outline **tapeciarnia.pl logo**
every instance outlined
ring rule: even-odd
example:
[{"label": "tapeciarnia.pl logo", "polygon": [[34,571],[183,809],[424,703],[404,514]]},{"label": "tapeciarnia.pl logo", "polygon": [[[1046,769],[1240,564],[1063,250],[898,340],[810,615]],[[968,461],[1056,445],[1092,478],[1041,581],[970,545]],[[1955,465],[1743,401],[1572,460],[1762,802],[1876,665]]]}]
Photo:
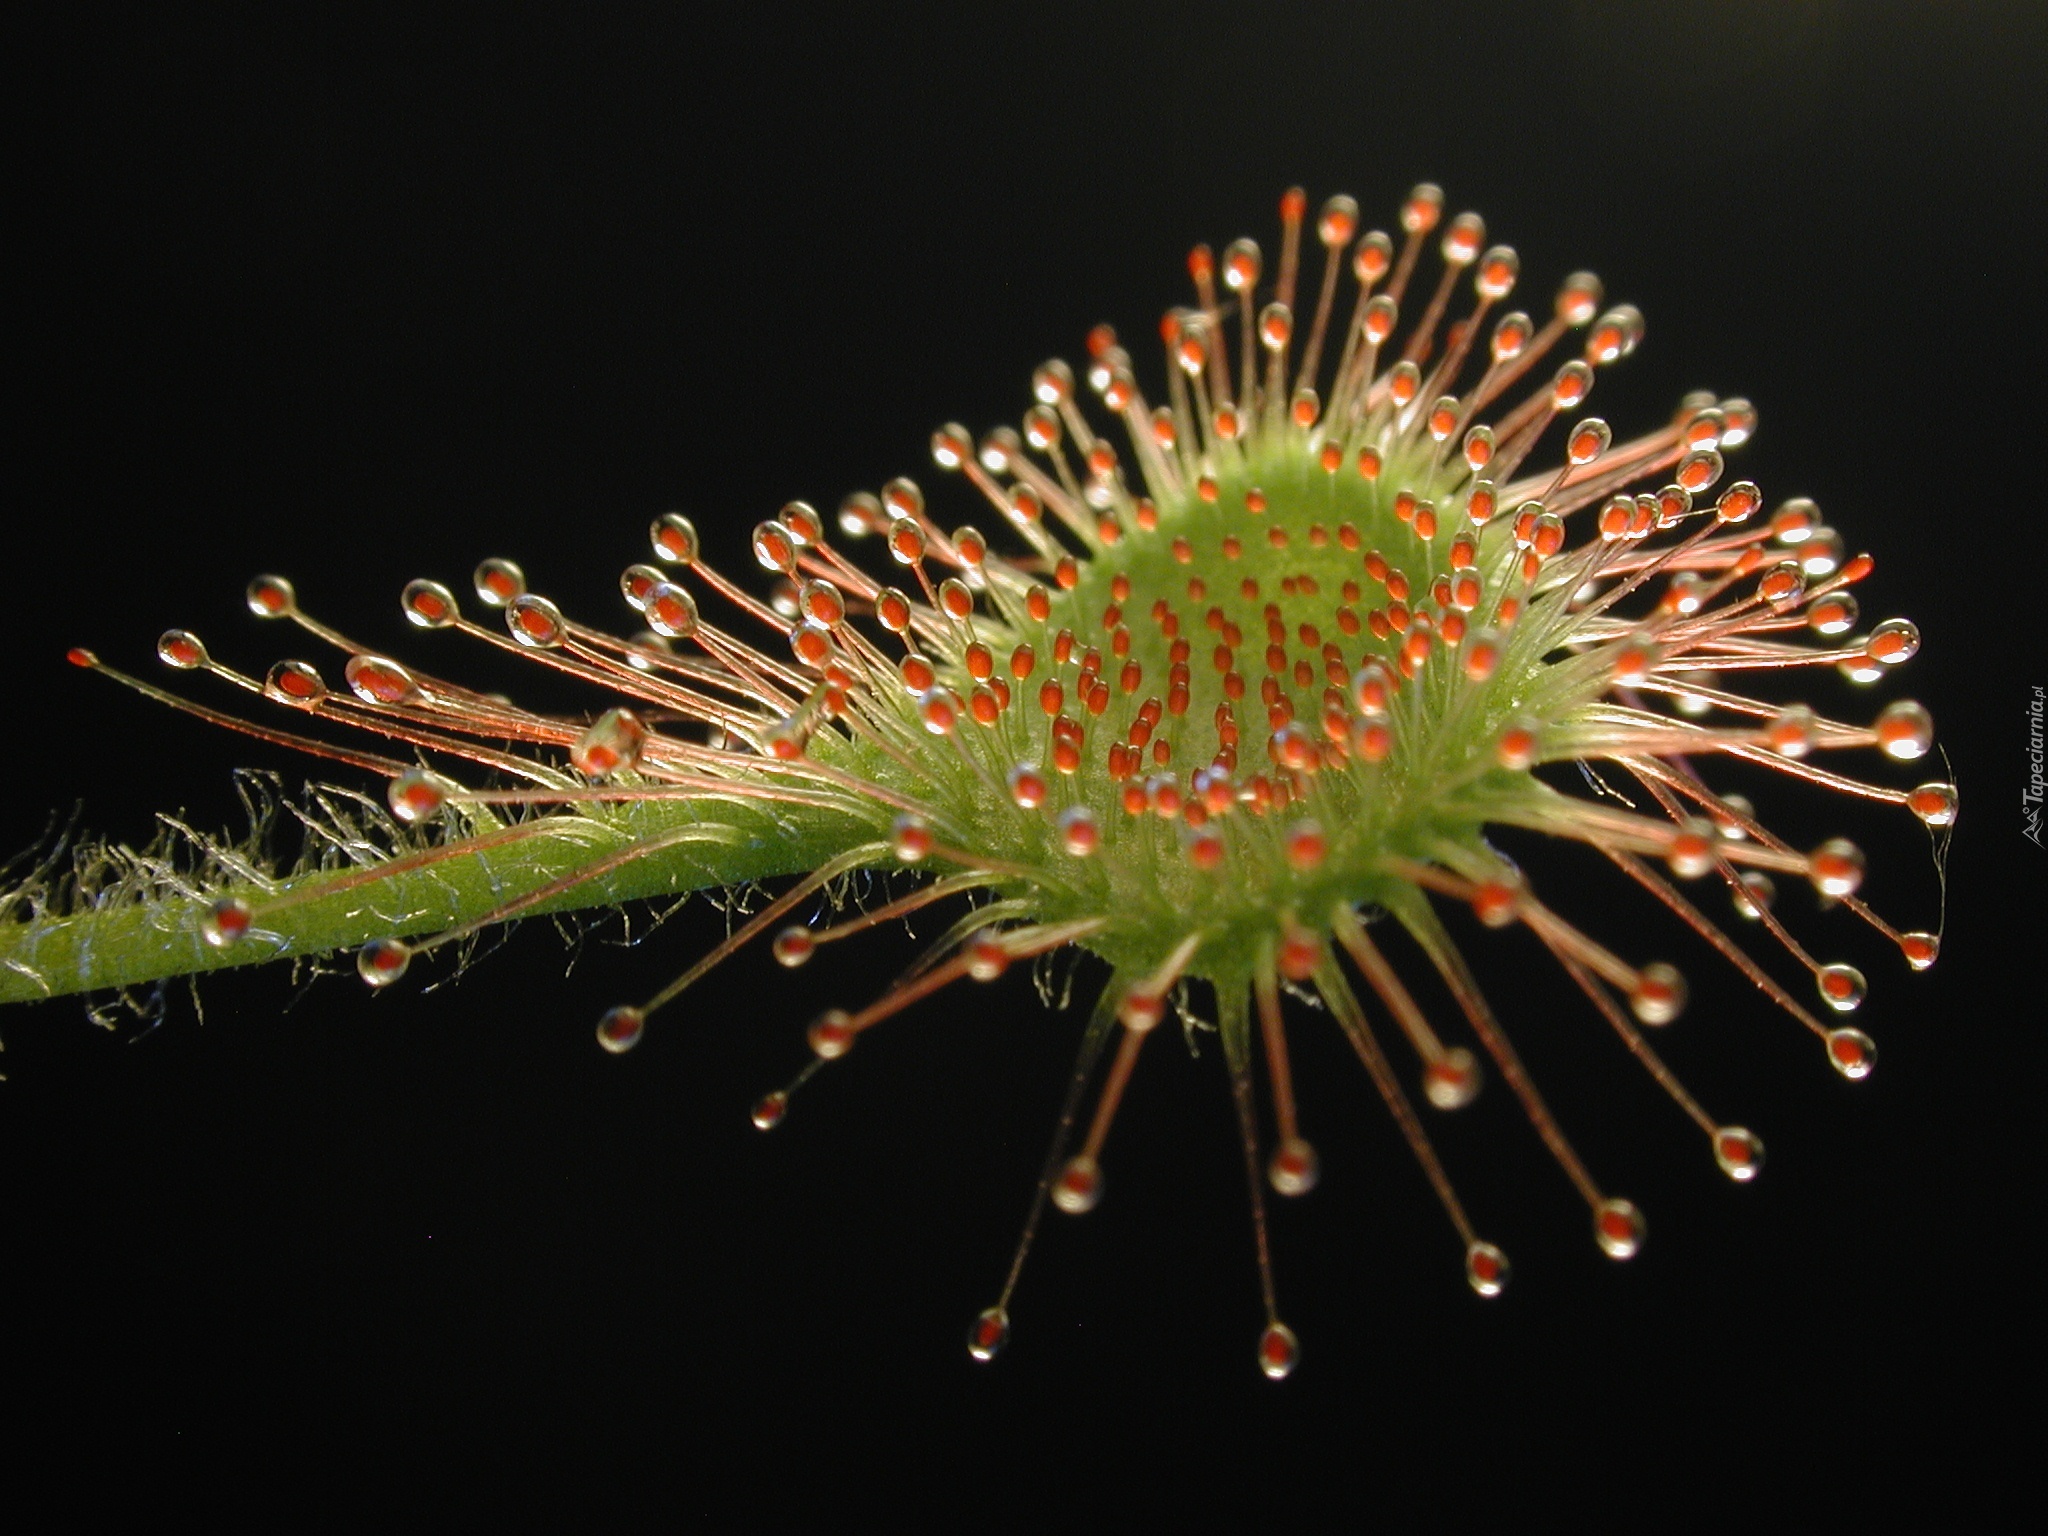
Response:
[{"label": "tapeciarnia.pl logo", "polygon": [[2042,845],[2043,837],[2044,765],[2044,708],[2048,708],[2048,689],[2034,684],[2028,706],[2028,779],[2022,795],[2023,835],[2038,846]]}]

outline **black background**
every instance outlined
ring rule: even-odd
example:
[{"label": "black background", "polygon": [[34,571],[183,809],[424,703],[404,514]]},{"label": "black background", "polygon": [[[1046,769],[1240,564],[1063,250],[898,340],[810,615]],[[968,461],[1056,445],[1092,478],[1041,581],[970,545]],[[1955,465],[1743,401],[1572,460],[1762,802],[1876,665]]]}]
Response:
[{"label": "black background", "polygon": [[[723,930],[699,902],[636,950],[589,943],[574,973],[542,924],[432,996],[256,973],[214,979],[152,1032],[90,1028],[73,999],[8,1014],[0,1128],[9,1395],[60,1428],[112,1415],[162,1440],[231,1441],[251,1422],[304,1424],[330,1444],[513,1428],[603,1432],[593,1478],[634,1464],[673,1513],[779,1506],[809,1471],[968,1523],[1021,1507],[1204,1507],[1279,1520],[1319,1499],[1402,1527],[1460,1513],[1512,1524],[1531,1497],[1604,1518],[1665,1508],[1827,1522],[1867,1494],[1931,1488],[1959,1512],[2012,1479],[2038,1356],[2037,1172],[2039,853],[2018,835],[2026,686],[2039,682],[2038,412],[2044,27],[2027,6],[1725,5],[964,8],[908,20],[790,8],[584,15],[514,5],[408,23],[278,21],[268,8],[31,24],[12,243],[29,261],[14,289],[8,768],[0,844],[27,846],[53,808],[134,840],[158,808],[232,824],[231,766],[298,768],[65,667],[72,643],[147,673],[156,633],[182,623],[254,670],[299,646],[241,610],[249,574],[287,570],[310,608],[375,643],[406,646],[396,588],[506,553],[573,612],[605,617],[651,513],[682,506],[733,568],[758,517],[929,468],[930,427],[1015,419],[1031,367],[1107,317],[1138,342],[1183,290],[1187,246],[1273,232],[1280,190],[1353,191],[1374,225],[1424,176],[1522,251],[1528,308],[1583,265],[1648,314],[1648,340],[1595,403],[1624,429],[1700,385],[1757,399],[1763,429],[1735,463],[1775,499],[1805,492],[1878,564],[1865,614],[1910,613],[1927,647],[1896,684],[1931,705],[1964,791],[1943,963],[1920,978],[1838,916],[1805,929],[1870,972],[1880,1071],[1854,1086],[1672,925],[1568,854],[1537,865],[1564,910],[1629,953],[1679,959],[1698,996],[1669,1053],[1712,1108],[1765,1134],[1772,1166],[1740,1190],[1518,935],[1475,939],[1481,971],[1596,1171],[1649,1212],[1651,1241],[1627,1267],[1598,1256],[1577,1203],[1497,1088],[1441,1136],[1481,1225],[1518,1263],[1512,1294],[1485,1306],[1354,1062],[1304,1020],[1297,1069],[1326,1184],[1275,1218],[1283,1304],[1306,1358],[1284,1387],[1254,1371],[1257,1302],[1238,1157],[1218,1053],[1152,1049],[1112,1144],[1101,1211],[1050,1227],[1025,1276],[1011,1352],[992,1370],[967,1363],[962,1330],[1000,1281],[1079,1026],[1038,1006],[1024,978],[932,1004],[873,1037],[764,1139],[744,1110],[802,1061],[802,1024],[823,1003],[859,1001],[912,951],[899,933],[792,977],[748,955],[623,1061],[592,1045],[596,1012],[667,979]],[[1847,831],[1873,854],[1872,893],[1905,926],[1932,924],[1937,885],[1917,826],[1786,784],[1758,799],[1796,840]],[[1878,702],[1825,677],[1812,697],[1857,719]]]}]

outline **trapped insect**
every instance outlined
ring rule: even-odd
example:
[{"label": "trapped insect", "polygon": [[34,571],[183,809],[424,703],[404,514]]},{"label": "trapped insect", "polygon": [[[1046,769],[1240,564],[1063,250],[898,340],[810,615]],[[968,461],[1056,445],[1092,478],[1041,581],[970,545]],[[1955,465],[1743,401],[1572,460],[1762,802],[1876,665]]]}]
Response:
[{"label": "trapped insect", "polygon": [[[1814,957],[1775,910],[1781,880],[1873,925],[1919,970],[1937,957],[1938,933],[1895,929],[1858,898],[1863,856],[1841,838],[1804,851],[1773,835],[1747,800],[1707,782],[1728,758],[1915,816],[1942,835],[1957,816],[1954,786],[1885,787],[1817,764],[1824,751],[1914,762],[1933,744],[1928,712],[1900,699],[1861,726],[1744,691],[1754,675],[1820,667],[1871,684],[1918,649],[1910,621],[1861,626],[1852,587],[1872,570],[1804,499],[1775,506],[1722,462],[1756,429],[1748,401],[1695,395],[1633,438],[1582,412],[1600,371],[1636,348],[1644,321],[1585,272],[1566,277],[1542,319],[1511,307],[1520,260],[1424,184],[1402,203],[1398,235],[1363,231],[1352,199],[1284,195],[1276,258],[1246,238],[1189,255],[1194,301],[1163,318],[1164,370],[1143,369],[1107,325],[1089,334],[1085,367],[1040,366],[1018,428],[940,427],[931,454],[992,533],[956,521],[907,478],[844,500],[833,521],[798,501],[754,529],[761,593],[710,566],[687,516],[662,515],[620,589],[635,617],[621,636],[569,617],[503,556],[476,567],[472,607],[437,580],[412,580],[401,606],[426,645],[483,642],[588,686],[588,714],[544,715],[364,647],[305,613],[285,578],[258,577],[248,605],[341,653],[340,677],[293,657],[254,677],[220,662],[187,630],[164,635],[159,659],[340,734],[309,735],[182,699],[75,650],[71,659],[177,708],[382,780],[391,819],[315,835],[298,867],[270,869],[223,845],[90,850],[12,891],[0,937],[0,1001],[102,989],[229,965],[352,949],[364,981],[385,988],[487,927],[522,916],[795,877],[672,984],[597,1019],[598,1043],[627,1053],[707,971],[756,938],[793,970],[823,946],[932,907],[956,917],[907,977],[876,999],[814,1013],[805,1068],[752,1109],[771,1131],[812,1077],[887,1019],[936,993],[1078,945],[1109,963],[1018,1247],[968,1345],[984,1361],[1005,1346],[1019,1275],[1046,1206],[1078,1216],[1101,1200],[1116,1109],[1168,1010],[1198,1012],[1219,1031],[1247,1160],[1264,1307],[1258,1365],[1283,1378],[1300,1356],[1276,1298],[1262,1201],[1311,1191],[1319,1162],[1294,1100],[1288,1029],[1337,1028],[1443,1206],[1474,1291],[1500,1295],[1510,1266],[1463,1206],[1428,1136],[1424,1111],[1455,1112],[1495,1075],[1585,1203],[1598,1247],[1626,1260],[1645,1240],[1642,1212],[1594,1178],[1550,1112],[1438,909],[1463,903],[1490,927],[1527,926],[1738,1182],[1761,1170],[1762,1140],[1695,1101],[1650,1044],[1686,1007],[1684,979],[1569,922],[1486,839],[1488,827],[1517,827],[1585,844],[1736,967],[1854,1080],[1875,1064],[1871,1038],[1843,1022],[1867,989],[1855,967]],[[1727,936],[1683,885],[1719,892],[1810,978],[1795,990]],[[839,899],[854,874],[900,871],[902,894],[850,913]],[[1456,1006],[1449,1020],[1428,1017],[1403,972],[1434,973]],[[1628,795],[1586,789],[1571,764],[1590,764]],[[1290,1016],[1289,991],[1321,1005]]]}]

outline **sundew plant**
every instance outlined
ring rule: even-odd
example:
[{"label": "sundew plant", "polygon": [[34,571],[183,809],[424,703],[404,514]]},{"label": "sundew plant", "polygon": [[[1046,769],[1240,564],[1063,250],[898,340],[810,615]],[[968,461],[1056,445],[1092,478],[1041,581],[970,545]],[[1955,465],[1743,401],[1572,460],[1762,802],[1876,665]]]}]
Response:
[{"label": "sundew plant", "polygon": [[[306,834],[296,863],[172,827],[149,849],[65,845],[13,886],[0,913],[0,1002],[112,990],[233,965],[347,952],[373,989],[458,961],[475,935],[518,918],[740,887],[744,921],[669,984],[595,1019],[597,1044],[622,1055],[688,1009],[692,985],[757,939],[794,971],[820,948],[925,911],[950,923],[893,987],[808,1014],[808,1065],[752,1111],[772,1131],[808,1081],[906,1009],[1077,947],[1108,964],[1015,1255],[967,1339],[977,1360],[1001,1351],[1023,1262],[1046,1209],[1081,1215],[1102,1198],[1119,1101],[1163,1020],[1216,1030],[1242,1135],[1264,1303],[1257,1364],[1279,1379],[1300,1357],[1275,1296],[1263,1201],[1311,1191],[1319,1161],[1295,1103],[1289,1031],[1337,1030],[1440,1201],[1472,1289],[1498,1296],[1510,1266],[1460,1199],[1427,1129],[1497,1078],[1585,1205],[1598,1248],[1624,1261],[1645,1241],[1644,1216],[1579,1158],[1441,913],[1448,904],[1532,933],[1735,1181],[1758,1175],[1762,1140],[1694,1099],[1652,1044],[1686,1009],[1685,980],[1638,945],[1638,912],[1588,928],[1564,916],[1488,838],[1503,827],[1581,843],[1617,867],[1640,908],[1697,932],[1848,1079],[1870,1074],[1876,1046],[1851,1024],[1866,978],[1807,948],[1808,912],[1778,913],[1781,886],[1869,923],[1917,970],[1935,961],[1938,932],[1898,930],[1858,898],[1864,858],[1846,839],[1795,848],[1715,777],[1729,758],[1947,830],[1958,812],[1954,787],[1897,771],[1931,750],[1929,713],[1902,698],[1840,723],[1786,696],[1814,668],[1875,684],[1918,648],[1908,620],[1862,625],[1852,588],[1874,568],[1803,498],[1772,504],[1723,462],[1757,427],[1749,402],[1695,394],[1629,437],[1585,409],[1601,373],[1636,348],[1644,319],[1577,272],[1534,314],[1514,307],[1520,260],[1424,184],[1401,204],[1397,234],[1363,230],[1354,200],[1283,195],[1277,251],[1243,239],[1190,252],[1191,299],[1161,319],[1162,367],[1100,325],[1080,362],[1039,366],[1018,425],[933,433],[943,495],[901,478],[823,513],[794,501],[753,530],[758,578],[714,570],[687,515],[661,515],[619,585],[629,617],[618,633],[562,611],[501,554],[482,560],[465,595],[429,578],[403,587],[418,659],[375,653],[304,611],[284,577],[258,576],[247,603],[311,647],[249,676],[176,629],[157,648],[200,696],[173,694],[77,649],[71,659],[161,703],[331,764],[333,778],[290,807]],[[473,645],[513,653],[586,689],[586,711],[546,715],[455,682]],[[1768,964],[1725,933],[1713,906],[1760,933]],[[1452,1007],[1434,1018],[1410,987],[1430,976]]]}]

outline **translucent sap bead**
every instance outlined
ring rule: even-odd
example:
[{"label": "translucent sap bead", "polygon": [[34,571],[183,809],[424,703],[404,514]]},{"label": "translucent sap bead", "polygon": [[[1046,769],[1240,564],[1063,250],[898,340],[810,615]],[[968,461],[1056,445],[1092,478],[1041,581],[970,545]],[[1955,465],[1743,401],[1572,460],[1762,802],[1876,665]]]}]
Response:
[{"label": "translucent sap bead", "polygon": [[1782,504],[1772,516],[1771,531],[1778,543],[1789,547],[1804,543],[1821,524],[1820,511],[1815,502],[1807,498],[1794,498]]},{"label": "translucent sap bead", "polygon": [[211,947],[225,950],[240,941],[248,932],[252,921],[252,911],[246,900],[236,896],[223,896],[213,901],[201,916],[200,929],[202,936]]},{"label": "translucent sap bead", "polygon": [[1828,594],[1812,603],[1808,609],[1808,623],[1815,633],[1827,638],[1834,638],[1847,634],[1854,628],[1859,616],[1859,606],[1853,595],[1846,591]]},{"label": "translucent sap bead", "polygon": [[765,570],[791,576],[796,570],[798,545],[791,531],[777,520],[766,520],[757,525],[752,535],[752,549],[757,563]]},{"label": "translucent sap bead", "polygon": [[1158,993],[1139,988],[1134,988],[1125,994],[1118,1007],[1118,1018],[1125,1027],[1135,1033],[1143,1033],[1152,1029],[1164,1018],[1165,998]]},{"label": "translucent sap bead", "polygon": [[1299,1363],[1301,1351],[1299,1340],[1292,1330],[1276,1320],[1262,1332],[1258,1345],[1258,1359],[1261,1371],[1269,1379],[1277,1381],[1288,1377]]},{"label": "translucent sap bead", "polygon": [[809,929],[801,925],[790,925],[777,933],[772,943],[772,950],[775,960],[786,968],[795,969],[806,963],[816,951],[816,941]]},{"label": "translucent sap bead", "polygon": [[756,1129],[765,1132],[775,1129],[786,1116],[789,1104],[789,1094],[784,1090],[777,1089],[766,1094],[756,1102],[751,1111],[750,1118]]},{"label": "translucent sap bead", "polygon": [[654,521],[649,529],[650,543],[656,558],[667,564],[686,566],[696,563],[700,549],[699,537],[690,519],[678,513],[669,513]]},{"label": "translucent sap bead", "polygon": [[365,653],[350,656],[344,668],[344,676],[351,689],[366,703],[399,706],[416,703],[421,695],[418,686],[408,670],[395,661]]},{"label": "translucent sap bead", "polygon": [[296,604],[294,588],[286,578],[273,575],[258,576],[248,585],[245,595],[250,612],[261,618],[282,618],[294,611]]},{"label": "translucent sap bead", "polygon": [[157,654],[164,665],[180,670],[191,670],[206,666],[209,658],[203,643],[189,631],[174,629],[164,633],[158,641]]},{"label": "translucent sap bead", "polygon": [[1728,815],[1718,823],[1720,834],[1729,841],[1743,841],[1749,835],[1740,818],[1755,821],[1755,806],[1746,796],[1731,792],[1721,796],[1722,805]]},{"label": "translucent sap bead", "polygon": [[357,967],[363,980],[373,988],[382,988],[396,982],[406,973],[413,951],[404,941],[396,938],[378,938],[367,943],[358,950]]},{"label": "translucent sap bead", "polygon": [[906,812],[898,816],[893,823],[891,837],[893,851],[898,859],[905,864],[915,864],[927,857],[936,843],[930,827],[922,818],[912,813]]},{"label": "translucent sap bead", "polygon": [[1092,1210],[1099,1201],[1102,1189],[1102,1174],[1094,1158],[1083,1155],[1072,1158],[1063,1167],[1053,1183],[1052,1197],[1056,1206],[1065,1213],[1079,1215]]},{"label": "translucent sap bead", "polygon": [[569,636],[567,623],[559,608],[549,599],[525,592],[506,605],[506,622],[508,631],[515,642],[528,649],[553,649],[562,647]]},{"label": "translucent sap bead", "polygon": [[789,532],[800,547],[808,548],[820,545],[824,540],[824,526],[822,517],[811,504],[799,500],[786,503],[776,518]]},{"label": "translucent sap bead", "polygon": [[444,806],[449,785],[434,774],[422,769],[413,768],[406,770],[391,780],[387,788],[386,799],[392,814],[400,821],[408,825],[418,825],[432,820]]},{"label": "translucent sap bead", "polygon": [[1899,700],[1888,706],[1879,716],[1875,729],[1882,751],[1898,761],[1913,761],[1925,755],[1933,742],[1933,725],[1930,714],[1919,703],[1909,700]]},{"label": "translucent sap bead", "polygon": [[1505,1290],[1512,1271],[1506,1256],[1496,1245],[1476,1240],[1468,1249],[1466,1255],[1466,1273],[1468,1281],[1476,1293],[1483,1297],[1496,1297]]},{"label": "translucent sap bead", "polygon": [[1677,829],[1667,853],[1667,861],[1674,874],[1681,879],[1694,879],[1705,875],[1714,865],[1718,840],[1717,830],[1713,823],[1703,818],[1690,818]]},{"label": "translucent sap bead", "polygon": [[1674,967],[1662,962],[1654,962],[1642,969],[1630,994],[1631,1007],[1637,1018],[1646,1025],[1659,1026],[1669,1024],[1681,1014],[1687,1001],[1687,988],[1682,976]]},{"label": "translucent sap bead", "polygon": [[1908,808],[1924,823],[1933,827],[1947,827],[1955,821],[1959,802],[1955,786],[1946,783],[1932,782],[1918,787],[1907,796]]},{"label": "translucent sap bead", "polygon": [[695,600],[687,590],[671,582],[660,582],[648,593],[644,612],[651,630],[666,639],[687,639],[696,633],[699,621],[698,609]]},{"label": "translucent sap bead", "polygon": [[1843,561],[1844,543],[1839,533],[1831,528],[1822,527],[1814,529],[1800,549],[1799,562],[1807,577],[1817,580],[1833,574],[1839,569]]},{"label": "translucent sap bead", "polygon": [[1868,1076],[1874,1067],[1876,1052],[1875,1044],[1868,1035],[1854,1028],[1843,1027],[1831,1030],[1826,1040],[1830,1062],[1841,1075],[1851,1080],[1860,1080]]},{"label": "translucent sap bead", "polygon": [[1609,311],[1597,321],[1588,342],[1586,354],[1587,361],[1605,365],[1628,356],[1641,341],[1645,326],[1641,312],[1633,306],[1624,304]]},{"label": "translucent sap bead", "polygon": [[1084,805],[1074,805],[1061,812],[1055,823],[1063,850],[1070,856],[1087,857],[1095,852],[1100,842],[1099,825],[1093,811]]},{"label": "translucent sap bead", "polygon": [[648,736],[647,728],[633,712],[624,708],[613,708],[600,715],[571,750],[570,761],[577,771],[595,780],[601,780],[620,772],[629,772],[636,768]]},{"label": "translucent sap bead", "polygon": [[1424,1094],[1433,1107],[1444,1110],[1458,1109],[1468,1104],[1477,1096],[1481,1083],[1481,1075],[1477,1059],[1465,1048],[1453,1047],[1425,1067],[1423,1077]]},{"label": "translucent sap bead", "polygon": [[1829,840],[1809,856],[1809,877],[1816,889],[1825,897],[1840,898],[1852,895],[1860,885],[1865,871],[1865,858],[1854,844],[1840,838]]},{"label": "translucent sap bead", "polygon": [[512,561],[496,557],[485,559],[475,568],[472,578],[473,586],[481,602],[491,608],[504,608],[525,592],[526,582],[522,569]]},{"label": "translucent sap bead", "polygon": [[1007,1344],[1010,1334],[1010,1320],[1002,1307],[990,1307],[979,1314],[968,1330],[967,1343],[970,1356],[978,1362],[986,1363],[993,1360]]},{"label": "translucent sap bead", "polygon": [[968,976],[977,981],[988,982],[997,979],[1007,971],[1011,958],[999,932],[991,929],[976,934],[962,947]]},{"label": "translucent sap bead", "polygon": [[1782,709],[1765,727],[1766,740],[1771,749],[1788,758],[1803,758],[1811,748],[1816,723],[1812,710],[1806,706],[1795,704]]},{"label": "translucent sap bead", "polygon": [[818,1016],[809,1028],[807,1038],[812,1051],[822,1060],[832,1060],[843,1056],[852,1048],[856,1035],[849,1015],[843,1010],[831,1009]]},{"label": "translucent sap bead", "polygon": [[1596,274],[1584,270],[1567,276],[1555,299],[1554,313],[1574,328],[1586,325],[1592,320],[1604,294],[1603,284]]},{"label": "translucent sap bead", "polygon": [[1917,971],[1924,971],[1934,964],[1939,952],[1940,940],[1938,935],[1922,931],[1901,934],[1901,949],[1911,968]]},{"label": "translucent sap bead", "polygon": [[1899,665],[1917,653],[1920,645],[1920,636],[1916,626],[1909,620],[1901,618],[1885,620],[1874,628],[1865,644],[1865,652],[1871,659],[1887,666]]},{"label": "translucent sap bead", "polygon": [[608,1010],[600,1019],[596,1028],[596,1038],[603,1049],[612,1054],[623,1054],[638,1044],[644,1034],[645,1018],[641,1009],[623,1004]]},{"label": "translucent sap bead", "polygon": [[1754,1179],[1762,1167],[1764,1152],[1762,1140],[1745,1127],[1721,1127],[1713,1134],[1714,1157],[1724,1173],[1737,1182],[1747,1182]]},{"label": "translucent sap bead", "polygon": [[1303,1138],[1295,1137],[1282,1142],[1269,1160],[1268,1175],[1272,1187],[1283,1196],[1301,1196],[1314,1188],[1319,1176],[1319,1160],[1312,1146]]},{"label": "translucent sap bead", "polygon": [[1763,912],[1770,909],[1775,899],[1775,885],[1769,876],[1760,871],[1748,871],[1740,876],[1740,888],[1733,894],[1732,901],[1738,915],[1752,921],[1760,920]]},{"label": "translucent sap bead", "polygon": [[1628,1200],[1615,1198],[1602,1201],[1595,1213],[1594,1228],[1596,1239],[1602,1251],[1612,1258],[1619,1260],[1631,1258],[1639,1251],[1646,1233],[1644,1218],[1639,1210]]},{"label": "translucent sap bead", "polygon": [[275,702],[298,708],[310,708],[324,699],[328,691],[317,670],[304,661],[286,660],[275,664],[267,675],[264,686],[265,696]]},{"label": "translucent sap bead", "polygon": [[420,578],[409,583],[401,593],[401,609],[408,622],[422,629],[438,629],[450,626],[460,615],[454,595],[444,584]]},{"label": "translucent sap bead", "polygon": [[1049,790],[1045,777],[1034,763],[1024,762],[1012,767],[1007,776],[1008,787],[1014,803],[1023,809],[1035,809],[1043,804]]},{"label": "translucent sap bead", "polygon": [[1848,1013],[1859,1007],[1867,992],[1867,983],[1863,974],[1853,966],[1839,962],[1822,966],[1816,974],[1816,987],[1823,1001],[1834,1011]]},{"label": "translucent sap bead", "polygon": [[655,587],[667,579],[664,573],[654,566],[646,563],[635,563],[620,574],[620,590],[628,606],[637,612],[645,612],[648,599]]},{"label": "translucent sap bead", "polygon": [[[879,499],[867,492],[854,492],[842,500],[836,515],[842,534],[849,538],[862,538],[881,531],[886,527],[886,519],[882,513]],[[989,447],[984,445],[983,462],[994,472],[1002,466],[988,463]]]}]

